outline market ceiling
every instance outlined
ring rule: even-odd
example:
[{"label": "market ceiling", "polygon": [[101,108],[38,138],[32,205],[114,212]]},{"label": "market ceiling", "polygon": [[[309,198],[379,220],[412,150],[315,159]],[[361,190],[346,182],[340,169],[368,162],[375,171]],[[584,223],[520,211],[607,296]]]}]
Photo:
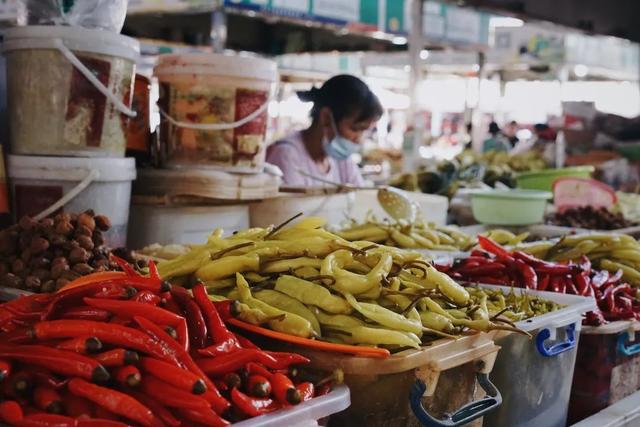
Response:
[{"label": "market ceiling", "polygon": [[499,13],[514,15],[521,18],[548,21],[589,32],[615,36],[640,42],[640,26],[638,22],[640,18],[640,0],[497,0],[464,0],[455,2],[456,4],[489,10]]}]

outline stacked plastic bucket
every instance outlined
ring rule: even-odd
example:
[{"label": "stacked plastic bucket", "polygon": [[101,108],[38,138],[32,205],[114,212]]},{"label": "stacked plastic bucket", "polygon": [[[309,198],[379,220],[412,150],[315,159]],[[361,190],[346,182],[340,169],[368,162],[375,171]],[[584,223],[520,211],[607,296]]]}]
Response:
[{"label": "stacked plastic bucket", "polygon": [[111,246],[124,246],[126,242],[131,183],[136,177],[135,160],[125,157],[129,120],[137,114],[131,108],[136,61],[139,55],[139,44],[136,40],[108,31],[75,27],[49,26],[28,26],[6,30],[2,50],[6,58],[10,141],[10,154],[8,158],[8,174],[10,183],[12,210],[16,218],[26,215],[42,217],[61,211],[75,212],[92,209],[111,218],[113,227],[106,239]]}]

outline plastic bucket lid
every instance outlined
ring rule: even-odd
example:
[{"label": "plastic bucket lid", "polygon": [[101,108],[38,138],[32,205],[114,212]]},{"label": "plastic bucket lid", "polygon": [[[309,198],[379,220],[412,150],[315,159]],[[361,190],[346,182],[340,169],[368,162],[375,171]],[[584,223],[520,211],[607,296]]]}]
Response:
[{"label": "plastic bucket lid", "polygon": [[27,49],[52,49],[52,39],[61,39],[66,47],[73,51],[78,51],[120,57],[133,61],[137,60],[140,50],[140,45],[138,41],[129,37],[107,31],[74,27],[54,26],[26,26],[9,29],[5,31],[2,47],[3,52]]},{"label": "plastic bucket lid", "polygon": [[80,181],[86,178],[88,171],[94,170],[99,175],[92,181],[105,182],[131,181],[136,178],[135,158],[91,158],[69,157],[51,157],[8,155],[8,176],[12,179],[26,179],[60,181]]},{"label": "plastic bucket lid", "polygon": [[189,74],[210,75],[263,80],[274,82],[278,79],[277,64],[273,61],[262,58],[216,54],[169,54],[159,56],[158,63],[154,69],[154,74],[160,78],[164,75],[174,75]]}]

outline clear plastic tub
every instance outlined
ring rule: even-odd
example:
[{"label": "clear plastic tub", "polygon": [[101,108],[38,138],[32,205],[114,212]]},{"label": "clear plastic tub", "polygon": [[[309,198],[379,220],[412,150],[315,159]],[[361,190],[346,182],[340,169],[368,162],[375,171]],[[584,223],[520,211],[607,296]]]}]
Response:
[{"label": "clear plastic tub", "polygon": [[590,417],[572,425],[572,427],[637,427],[640,423],[640,390],[607,408]]},{"label": "clear plastic tub", "polygon": [[333,427],[351,426],[416,426],[449,427],[466,425],[482,426],[481,417],[501,404],[500,392],[491,384],[488,377],[499,349],[492,340],[493,334],[482,334],[478,333],[455,340],[441,339],[420,350],[408,350],[397,353],[386,359],[377,359],[310,350],[297,346],[277,343],[278,349],[294,350],[310,357],[312,368],[328,372],[338,368],[342,369],[345,375],[345,383],[351,390],[351,405],[347,410],[331,416],[329,425]]},{"label": "clear plastic tub", "polygon": [[[576,357],[579,334],[583,314],[595,308],[597,303],[592,298],[514,288],[514,292],[519,293],[525,292],[568,306],[560,310],[516,323],[517,327],[529,332],[533,336],[531,340],[521,334],[501,333],[496,336],[496,343],[501,349],[492,372],[492,378],[504,397],[503,405],[485,416],[484,425],[488,427],[564,427],[566,424],[571,385]],[[486,288],[499,289],[509,292],[512,288],[481,285]]]},{"label": "clear plastic tub", "polygon": [[324,396],[317,397],[294,407],[254,418],[234,424],[235,427],[311,427],[323,425],[323,421],[329,416],[345,409],[350,406],[350,394],[349,389],[343,385],[337,387],[328,394]]},{"label": "clear plastic tub", "polygon": [[597,327],[585,327],[581,331],[570,401],[568,422],[575,423],[598,412],[620,400],[640,390],[640,344],[633,344],[637,339],[636,331],[640,330],[640,321],[620,321]]}]

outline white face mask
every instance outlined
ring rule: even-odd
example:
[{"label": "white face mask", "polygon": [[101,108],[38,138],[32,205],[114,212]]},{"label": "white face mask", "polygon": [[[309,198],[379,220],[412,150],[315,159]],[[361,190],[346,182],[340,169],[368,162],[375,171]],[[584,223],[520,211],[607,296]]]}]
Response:
[{"label": "white face mask", "polygon": [[335,121],[332,113],[331,118],[331,122],[335,135],[330,141],[325,137],[323,141],[323,146],[327,155],[337,160],[346,160],[352,155],[360,151],[360,145],[340,135],[337,128]]}]

